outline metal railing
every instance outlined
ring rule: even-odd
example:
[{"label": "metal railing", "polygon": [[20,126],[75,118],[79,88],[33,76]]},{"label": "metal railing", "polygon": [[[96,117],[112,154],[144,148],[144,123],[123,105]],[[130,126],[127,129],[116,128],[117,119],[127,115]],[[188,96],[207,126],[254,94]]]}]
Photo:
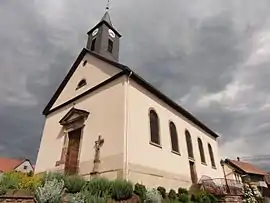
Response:
[{"label": "metal railing", "polygon": [[220,178],[216,178],[218,179],[213,179],[203,180],[202,183],[203,188],[207,191],[213,194],[218,195],[233,195],[231,196],[237,195],[237,196],[245,194],[244,193],[243,185],[242,183],[235,180],[227,179],[227,180]]}]

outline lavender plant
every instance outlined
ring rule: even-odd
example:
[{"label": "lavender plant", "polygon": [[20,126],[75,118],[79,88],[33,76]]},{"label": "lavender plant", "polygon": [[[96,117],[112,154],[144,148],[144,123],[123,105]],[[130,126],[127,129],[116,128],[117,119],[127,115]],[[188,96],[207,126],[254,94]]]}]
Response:
[{"label": "lavender plant", "polygon": [[51,180],[47,180],[44,184],[44,186],[41,186],[36,189],[35,194],[38,203],[60,203],[61,201],[61,195],[64,188],[64,181],[62,180],[53,179]]},{"label": "lavender plant", "polygon": [[162,201],[162,197],[157,189],[153,189],[151,190],[147,190],[146,194],[146,198],[144,202],[147,203],[161,203]]},{"label": "lavender plant", "polygon": [[67,199],[68,199],[68,203],[85,203],[85,196],[81,193],[78,193],[74,194],[70,194]]}]

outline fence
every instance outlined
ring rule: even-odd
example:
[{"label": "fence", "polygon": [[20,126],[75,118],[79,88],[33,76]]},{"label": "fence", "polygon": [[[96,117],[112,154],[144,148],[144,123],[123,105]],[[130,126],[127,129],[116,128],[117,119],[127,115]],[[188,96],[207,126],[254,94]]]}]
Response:
[{"label": "fence", "polygon": [[230,179],[226,181],[225,179],[219,178],[217,179],[213,179],[203,180],[202,183],[203,188],[207,191],[213,194],[223,196],[229,195],[230,196],[242,196],[244,193],[243,184],[235,180],[232,180]]}]

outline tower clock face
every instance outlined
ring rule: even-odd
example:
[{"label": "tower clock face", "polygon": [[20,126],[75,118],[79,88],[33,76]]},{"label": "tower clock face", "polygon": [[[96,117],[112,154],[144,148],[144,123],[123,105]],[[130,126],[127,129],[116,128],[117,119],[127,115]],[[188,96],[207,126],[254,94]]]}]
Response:
[{"label": "tower clock face", "polygon": [[96,29],[92,32],[92,36],[95,36],[98,32],[98,28]]},{"label": "tower clock face", "polygon": [[110,36],[113,38],[115,38],[115,34],[110,28],[108,31]]}]

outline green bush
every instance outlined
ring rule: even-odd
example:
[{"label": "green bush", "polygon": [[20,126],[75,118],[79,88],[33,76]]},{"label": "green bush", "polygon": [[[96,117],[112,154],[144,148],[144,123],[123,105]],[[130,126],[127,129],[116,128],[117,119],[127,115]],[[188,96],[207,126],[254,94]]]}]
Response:
[{"label": "green bush", "polygon": [[179,195],[178,196],[178,200],[182,203],[188,203],[189,201],[189,195],[184,193],[183,193]]},{"label": "green bush", "polygon": [[159,191],[157,189],[153,189],[151,190],[147,190],[146,195],[145,203],[161,203],[162,201],[162,196],[161,196]]},{"label": "green bush", "polygon": [[85,196],[81,193],[78,193],[74,194],[69,194],[67,197],[67,202],[70,203],[85,203]]},{"label": "green bush", "polygon": [[86,197],[84,203],[107,203],[107,199],[103,197],[99,197],[91,195],[90,195]]},{"label": "green bush", "polygon": [[3,188],[3,190],[14,189],[19,189],[20,187],[21,173],[15,172],[9,172],[4,174],[3,174],[1,178],[0,184]]},{"label": "green bush", "polygon": [[133,187],[132,183],[126,180],[116,179],[116,180],[112,182],[112,198],[115,200],[125,200],[131,198],[133,193]]},{"label": "green bush", "polygon": [[45,181],[44,185],[39,187],[35,190],[35,196],[38,203],[61,203],[61,195],[63,191],[64,187],[64,181],[62,180],[52,179],[54,180],[49,180]]},{"label": "green bush", "polygon": [[65,180],[65,186],[67,190],[68,193],[76,193],[80,192],[86,183],[85,179],[77,175],[72,175],[74,176],[66,176],[64,182]]},{"label": "green bush", "polygon": [[107,198],[111,196],[112,184],[110,181],[104,178],[95,178],[95,179],[88,181],[85,185],[83,189],[87,194],[97,197],[100,197]]},{"label": "green bush", "polygon": [[182,187],[178,188],[178,195],[183,194],[188,194],[189,193],[187,189],[185,188],[180,188]]},{"label": "green bush", "polygon": [[137,183],[136,183],[134,187],[134,193],[140,197],[141,202],[145,202],[144,201],[146,198],[146,193],[147,191],[145,186],[141,184]]},{"label": "green bush", "polygon": [[0,196],[2,196],[6,194],[7,192],[7,187],[4,185],[0,185]]},{"label": "green bush", "polygon": [[195,203],[214,203],[218,201],[218,198],[215,196],[211,194],[206,192],[207,191],[198,191],[198,192],[192,195],[191,200]]},{"label": "green bush", "polygon": [[43,186],[46,181],[50,181],[55,179],[59,181],[63,180],[64,182],[65,178],[65,175],[63,173],[55,172],[48,172],[42,175],[42,184]]},{"label": "green bush", "polygon": [[163,187],[159,186],[157,189],[161,195],[164,200],[166,197],[166,189]]},{"label": "green bush", "polygon": [[171,200],[175,200],[177,196],[176,192],[174,192],[176,191],[172,189],[169,191],[168,198]]}]

